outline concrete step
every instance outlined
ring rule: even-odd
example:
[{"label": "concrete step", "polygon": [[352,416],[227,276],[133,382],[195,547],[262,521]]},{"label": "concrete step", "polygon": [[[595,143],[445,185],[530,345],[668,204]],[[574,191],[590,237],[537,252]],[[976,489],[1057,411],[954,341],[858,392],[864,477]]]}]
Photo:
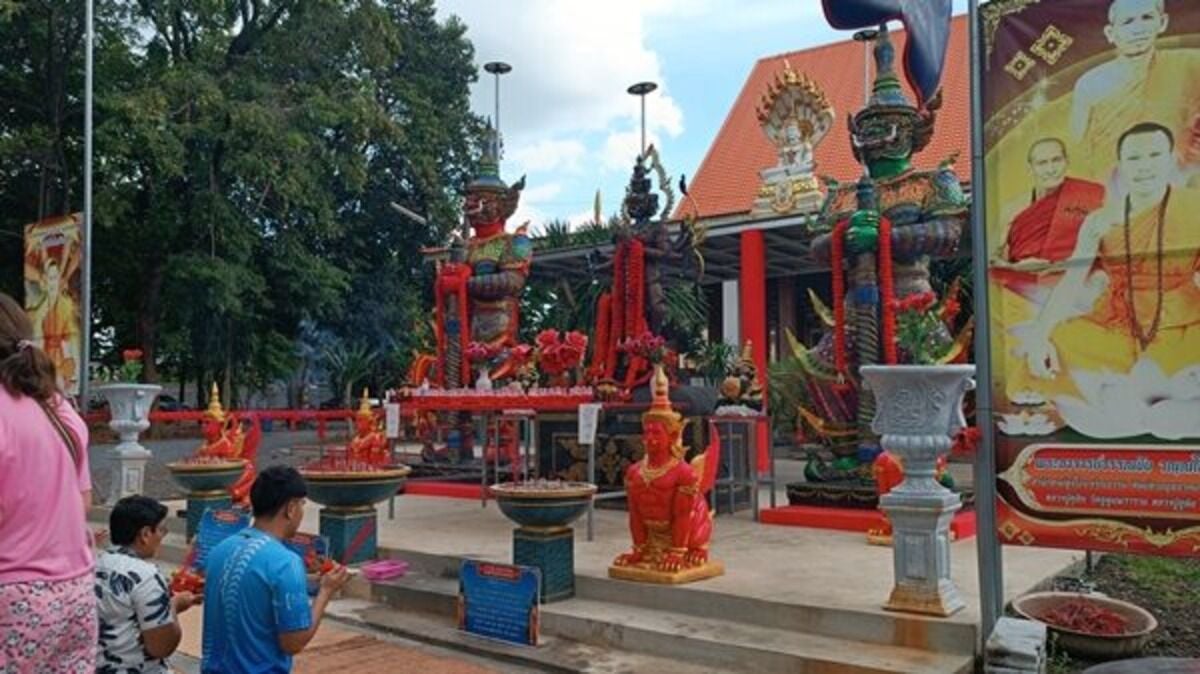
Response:
[{"label": "concrete step", "polygon": [[[864,642],[804,632],[784,626],[770,626],[727,619],[710,618],[603,600],[579,598],[542,606],[540,617],[542,632],[550,638],[564,639],[609,650],[647,654],[725,671],[822,673],[831,672],[895,673],[928,672],[932,674],[972,671],[974,659],[970,652],[950,652]],[[453,621],[457,600],[457,580],[430,575],[418,570],[402,578],[371,584],[359,579],[349,590],[354,596],[368,597],[402,615],[422,613]]]},{"label": "concrete step", "polygon": [[591,645],[543,633],[538,647],[524,647],[470,635],[458,630],[453,617],[412,610],[399,611],[392,607],[373,602],[351,599],[340,599],[330,603],[326,614],[337,622],[376,632],[382,632],[444,648],[468,653],[507,665],[503,671],[510,671],[514,665],[552,672],[579,672],[599,674],[639,674],[647,672],[670,672],[674,674],[718,674],[729,669],[692,664],[650,654],[617,650]]},{"label": "concrete step", "polygon": [[974,671],[974,658],[966,655],[852,641],[808,633],[731,621],[696,617],[593,600],[575,599],[544,608],[541,614],[542,630],[567,638],[611,648],[654,653],[659,656],[699,663],[727,671],[782,672],[797,674],[906,674],[917,672],[932,674],[955,674]]},{"label": "concrete step", "polygon": [[[717,619],[847,640],[972,656],[975,652],[976,628],[973,624],[891,613],[872,613],[825,606],[791,604],[706,590],[702,584],[680,587],[630,582],[601,577],[577,575],[576,580],[576,598],[600,601],[631,607],[670,612],[693,617]],[[385,550],[381,553],[409,562],[414,583],[427,583],[428,579],[448,579],[447,584],[435,588],[425,585],[410,588],[403,585],[393,589],[422,610],[453,611],[453,599],[457,592],[456,580],[461,558],[395,550]],[[419,589],[430,589],[444,594],[440,597],[422,596]]]}]

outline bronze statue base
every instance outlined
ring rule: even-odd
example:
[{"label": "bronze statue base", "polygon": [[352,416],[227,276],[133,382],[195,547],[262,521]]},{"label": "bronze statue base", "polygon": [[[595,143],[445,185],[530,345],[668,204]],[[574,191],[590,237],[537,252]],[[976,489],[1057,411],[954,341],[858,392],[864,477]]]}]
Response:
[{"label": "bronze statue base", "polygon": [[724,574],[724,566],[722,562],[710,560],[701,566],[683,569],[675,572],[669,572],[637,566],[610,566],[608,570],[610,578],[640,582],[673,585],[689,583],[719,576]]}]

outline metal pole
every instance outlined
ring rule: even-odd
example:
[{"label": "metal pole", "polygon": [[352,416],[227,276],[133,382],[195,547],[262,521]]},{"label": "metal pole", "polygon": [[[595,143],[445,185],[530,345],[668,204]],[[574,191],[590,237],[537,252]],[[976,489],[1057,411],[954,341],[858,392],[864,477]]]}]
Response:
[{"label": "metal pole", "polygon": [[971,141],[972,149],[971,214],[974,285],[976,388],[976,420],[981,432],[974,473],[977,526],[977,547],[983,641],[988,638],[1002,612],[1004,603],[1002,555],[997,533],[995,448],[994,439],[988,284],[988,247],[986,235],[986,197],[983,122],[983,79],[982,44],[978,0],[969,1],[971,83]]},{"label": "metal pole", "polygon": [[494,148],[497,162],[499,161],[501,151],[500,128],[500,86],[499,81],[501,75],[511,72],[513,66],[504,62],[495,61],[484,64],[484,70],[494,75],[494,109],[495,127]]},{"label": "metal pole", "polygon": [[[588,457],[588,480],[589,484],[595,484],[595,447],[594,442],[587,445]],[[595,497],[588,503],[587,522],[587,541],[591,542],[594,538],[594,519]]]},{"label": "metal pole", "polygon": [[627,93],[641,97],[641,147],[639,156],[644,158],[646,149],[646,103],[645,99],[646,95],[657,89],[657,83],[647,81],[637,83],[628,87]]},{"label": "metal pole", "polygon": [[82,411],[87,413],[90,378],[90,351],[92,252],[92,166],[93,144],[93,58],[94,36],[94,11],[93,0],[86,1],[84,138],[84,218],[81,245],[82,260],[81,269],[81,342],[79,386],[80,404]]},{"label": "metal pole", "polygon": [[853,39],[864,43],[864,106],[870,105],[871,87],[871,53],[873,41],[879,36],[879,29],[863,29],[853,34]]}]

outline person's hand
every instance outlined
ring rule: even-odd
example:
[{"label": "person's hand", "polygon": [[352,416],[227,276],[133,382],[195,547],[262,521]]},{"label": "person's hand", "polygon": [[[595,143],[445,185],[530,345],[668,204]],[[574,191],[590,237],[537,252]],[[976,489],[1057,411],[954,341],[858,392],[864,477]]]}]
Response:
[{"label": "person's hand", "polygon": [[171,604],[176,614],[182,613],[193,607],[202,603],[202,595],[191,593],[193,592],[176,592],[171,598]]},{"label": "person's hand", "polygon": [[852,215],[845,236],[846,251],[853,255],[856,254],[873,252],[878,248],[879,230],[879,212],[871,210],[859,210]]},{"label": "person's hand", "polygon": [[101,528],[92,531],[93,541],[93,547],[97,549],[103,548],[108,543],[109,537],[109,531],[105,528]]},{"label": "person's hand", "polygon": [[332,594],[342,588],[349,580],[350,576],[348,568],[344,566],[338,566],[337,568],[321,576],[320,583],[320,591],[328,594]]},{"label": "person's hand", "polygon": [[1034,329],[1025,338],[1019,348],[1019,355],[1023,356],[1031,373],[1036,377],[1043,379],[1051,379],[1060,372],[1060,364],[1057,350],[1047,335],[1040,331]]}]

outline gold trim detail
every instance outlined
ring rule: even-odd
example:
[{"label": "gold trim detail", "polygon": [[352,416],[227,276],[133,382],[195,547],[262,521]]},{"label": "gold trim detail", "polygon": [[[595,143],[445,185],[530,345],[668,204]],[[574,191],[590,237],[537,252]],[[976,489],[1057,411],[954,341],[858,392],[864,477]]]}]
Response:
[{"label": "gold trim detail", "polygon": [[1051,23],[1045,29],[1042,34],[1030,48],[1031,52],[1041,58],[1049,65],[1054,65],[1068,49],[1073,45],[1074,39]]},{"label": "gold trim detail", "polygon": [[1007,16],[1018,13],[1032,5],[1038,4],[1041,0],[994,0],[989,3],[980,7],[979,12],[981,17],[985,50],[985,59],[989,58],[994,48],[995,35],[1002,20]]},{"label": "gold trim detail", "polygon": [[724,574],[724,564],[716,561],[708,561],[704,565],[674,572],[670,572],[627,566],[610,566],[608,570],[610,578],[658,584],[674,585],[688,583],[719,576]]}]

